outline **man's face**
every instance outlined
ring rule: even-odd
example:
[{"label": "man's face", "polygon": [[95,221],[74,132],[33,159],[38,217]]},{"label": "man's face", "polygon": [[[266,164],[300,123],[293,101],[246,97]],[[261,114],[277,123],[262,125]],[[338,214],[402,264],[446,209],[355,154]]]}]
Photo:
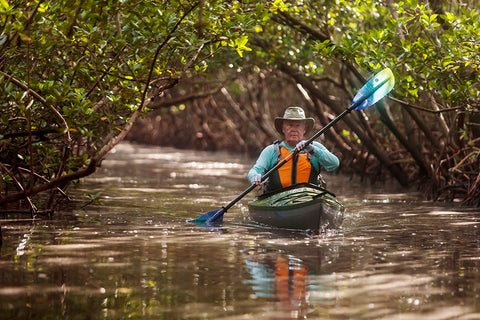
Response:
[{"label": "man's face", "polygon": [[296,146],[296,144],[302,140],[306,131],[305,124],[305,122],[301,120],[285,120],[283,123],[282,131],[285,137],[285,141],[287,145],[292,146]]}]

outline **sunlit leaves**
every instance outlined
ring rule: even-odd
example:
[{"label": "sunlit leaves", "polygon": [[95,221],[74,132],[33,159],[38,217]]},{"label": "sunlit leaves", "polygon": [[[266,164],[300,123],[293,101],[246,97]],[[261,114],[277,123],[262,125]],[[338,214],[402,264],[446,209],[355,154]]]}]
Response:
[{"label": "sunlit leaves", "polygon": [[[145,89],[148,97],[154,99],[154,94],[162,94],[161,87],[176,83],[179,78],[209,71],[211,65],[224,65],[224,61],[214,61],[212,57],[236,57],[228,60],[241,59],[250,49],[248,31],[264,32],[262,24],[269,18],[267,4],[252,0],[242,1],[188,1],[184,0],[166,1],[146,0],[141,2],[104,0],[100,3],[94,0],[72,1],[67,0],[35,2],[18,2],[14,7],[8,0],[0,0],[0,42],[1,70],[29,87],[44,99],[42,103],[35,99],[32,105],[32,126],[58,129],[59,133],[41,144],[42,153],[35,158],[54,172],[62,158],[58,154],[65,144],[63,133],[72,135],[72,157],[67,163],[72,166],[66,169],[68,173],[85,164],[84,153],[89,160],[108,140],[122,131],[134,112],[144,107],[140,103]],[[0,101],[4,101],[0,121],[2,133],[25,132],[24,118],[20,106],[25,106],[27,102],[21,100],[25,91],[3,76],[0,80]],[[25,141],[19,139],[11,142],[18,143],[17,154],[24,152]],[[59,119],[59,115],[67,122],[68,128]],[[40,152],[40,145],[34,144],[35,151]],[[151,68],[153,76],[147,84]],[[53,152],[46,152],[50,148]]]},{"label": "sunlit leaves", "polygon": [[246,45],[248,41],[248,36],[246,35],[239,37],[231,41],[231,46],[236,50],[240,57],[243,57],[243,51],[251,51],[251,48],[248,48]]},{"label": "sunlit leaves", "polygon": [[[423,90],[430,90],[433,95],[446,100],[442,103],[456,105],[467,97],[467,103],[471,103],[477,90],[470,90],[471,86],[467,86],[459,75],[472,76],[479,64],[478,34],[479,26],[478,12],[474,10],[461,10],[455,13],[447,12],[443,15],[434,14],[426,4],[411,0],[393,3],[396,10],[396,18],[372,2],[357,2],[353,5],[342,7],[335,16],[336,21],[343,21],[342,26],[335,26],[342,29],[341,41],[335,41],[342,44],[341,51],[361,66],[373,68],[379,64],[393,66],[398,73],[406,76],[399,79],[397,90],[414,101],[418,98],[419,92]],[[372,21],[376,12],[381,13],[380,18],[375,18],[377,25]],[[340,15],[341,10],[349,11],[349,15]],[[362,18],[357,17],[359,12],[363,13]],[[372,5],[378,7],[373,10]],[[329,12],[329,17],[334,16]],[[334,39],[336,34],[331,34]]]},{"label": "sunlit leaves", "polygon": [[[289,2],[273,1],[269,12],[275,17],[282,17],[283,11],[295,18],[299,23],[279,18],[284,23],[268,24],[263,28],[262,36],[272,47],[272,51],[269,55],[256,53],[264,59],[287,61],[308,76],[321,72],[337,59],[344,61],[354,62],[360,69],[373,70],[388,66],[395,70],[397,79],[396,92],[415,104],[422,95],[428,94],[435,98],[442,106],[460,106],[479,105],[478,94],[479,90],[480,46],[479,42],[480,16],[477,10],[456,3],[434,12],[428,2],[413,0],[393,2],[390,8],[382,1],[314,0],[305,5],[304,1]],[[322,33],[328,40],[316,40],[315,35],[299,27],[300,23],[307,27]]]},{"label": "sunlit leaves", "polygon": [[3,11],[8,11],[10,7],[8,1],[6,0],[0,0],[0,7],[2,10]]},{"label": "sunlit leaves", "polygon": [[277,13],[279,11],[287,11],[288,9],[288,5],[284,2],[286,1],[280,0],[274,0],[269,10],[273,13]]},{"label": "sunlit leaves", "polygon": [[428,15],[427,13],[423,13],[420,17],[420,20],[423,26],[427,28],[436,28],[440,26],[440,25],[437,21],[438,14],[434,14]]}]

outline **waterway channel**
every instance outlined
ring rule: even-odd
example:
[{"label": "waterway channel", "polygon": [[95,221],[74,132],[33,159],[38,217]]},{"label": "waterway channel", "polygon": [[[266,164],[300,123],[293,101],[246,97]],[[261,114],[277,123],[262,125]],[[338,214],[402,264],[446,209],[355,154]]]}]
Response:
[{"label": "waterway channel", "polygon": [[[57,211],[52,219],[0,218],[3,240],[0,250],[0,319],[390,319],[480,319],[480,210],[452,204],[447,205],[423,201],[417,192],[401,190],[392,182],[372,186],[355,178],[338,175],[325,175],[328,187],[347,208],[343,228],[315,235],[297,231],[274,229],[253,224],[248,218],[247,202],[255,197],[255,190],[226,212],[222,227],[202,228],[186,221],[223,206],[247,188],[246,174],[254,160],[223,153],[188,151],[123,143],[108,156],[97,172],[68,190],[74,200],[71,210]],[[94,195],[102,191],[97,201],[91,202],[85,194]]]}]

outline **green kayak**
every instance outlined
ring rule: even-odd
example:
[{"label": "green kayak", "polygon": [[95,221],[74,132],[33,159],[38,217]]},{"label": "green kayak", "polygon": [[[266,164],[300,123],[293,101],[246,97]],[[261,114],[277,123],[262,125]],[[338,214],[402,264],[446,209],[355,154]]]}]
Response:
[{"label": "green kayak", "polygon": [[249,202],[248,205],[251,219],[258,223],[280,228],[311,230],[316,231],[328,228],[337,228],[341,226],[344,218],[345,207],[335,199],[335,195],[323,188],[311,184],[303,183],[291,186],[272,193],[266,193]]}]

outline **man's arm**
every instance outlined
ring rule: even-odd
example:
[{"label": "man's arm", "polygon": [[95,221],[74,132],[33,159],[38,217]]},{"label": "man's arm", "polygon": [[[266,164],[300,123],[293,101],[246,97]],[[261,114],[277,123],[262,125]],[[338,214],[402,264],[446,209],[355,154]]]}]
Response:
[{"label": "man's arm", "polygon": [[332,171],[336,169],[339,165],[339,159],[325,147],[321,144],[315,141],[312,144],[314,148],[313,158],[327,171]]},{"label": "man's arm", "polygon": [[263,176],[263,175],[275,165],[277,156],[276,155],[273,145],[269,145],[262,151],[254,166],[249,170],[248,177],[249,182],[252,183],[251,177],[255,174],[259,174]]}]

